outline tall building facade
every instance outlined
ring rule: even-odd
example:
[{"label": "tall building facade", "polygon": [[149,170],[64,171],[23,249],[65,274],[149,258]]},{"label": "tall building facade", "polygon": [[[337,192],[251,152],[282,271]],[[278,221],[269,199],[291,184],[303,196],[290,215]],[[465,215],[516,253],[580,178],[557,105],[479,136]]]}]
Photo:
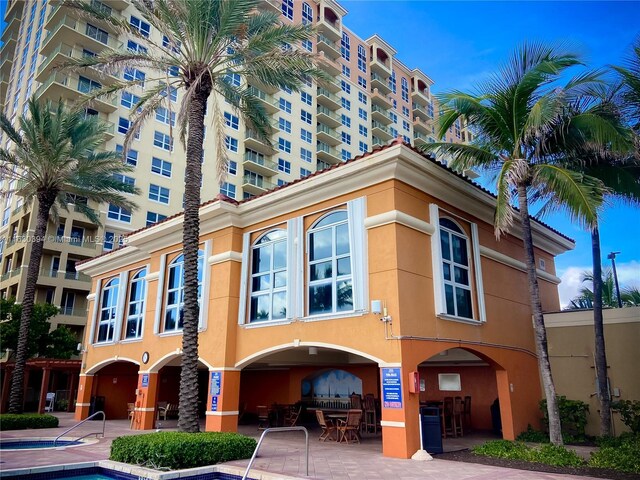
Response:
[{"label": "tall building facade", "polygon": [[[268,89],[263,85],[247,85],[273,117],[271,146],[245,127],[242,118],[228,108],[221,98],[212,97],[211,102],[218,101],[225,120],[225,145],[216,145],[214,135],[205,135],[202,196],[205,201],[220,193],[239,201],[367,152],[399,136],[417,146],[435,140],[435,124],[439,112],[430,91],[433,82],[422,70],[409,68],[396,58],[397,51],[377,34],[365,40],[342,24],[347,11],[333,0],[264,0],[259,8],[280,13],[283,22],[315,24],[317,37],[296,47],[319,53],[323,67],[335,80],[325,88],[310,83],[299,92]],[[50,224],[39,276],[36,301],[52,303],[62,308],[54,322],[70,325],[80,336],[86,320],[86,296],[91,288],[89,278],[75,271],[76,263],[116,247],[126,233],[151,224],[181,210],[184,191],[183,177],[185,153],[181,144],[169,138],[176,115],[163,107],[139,132],[124,160],[135,168],[124,180],[139,186],[138,211],[131,212],[108,205],[91,205],[100,212],[101,226],[94,225],[76,211],[73,204],[87,200],[70,197],[68,209]],[[26,111],[26,100],[34,93],[42,100],[77,102],[86,92],[114,81],[117,74],[88,69],[81,73],[64,73],[54,68],[69,59],[98,53],[107,46],[118,47],[130,41],[102,23],[87,21],[70,9],[45,0],[10,0],[7,6],[0,55],[0,97],[5,115],[13,120]],[[34,230],[36,217],[32,207],[14,194],[0,204],[0,296],[22,298],[31,245],[25,239]],[[110,98],[98,100],[86,107],[87,114],[98,116],[110,125],[104,148],[111,150],[122,149],[131,111],[143,91],[137,87]],[[149,37],[163,40],[127,0],[91,0],[95,4],[130,23]],[[222,184],[216,178],[216,148],[226,148],[229,159],[228,175]],[[469,133],[458,123],[447,133],[447,141],[469,141]],[[126,79],[145,77],[144,69],[119,72]],[[178,106],[181,92],[171,92],[171,100]],[[0,137],[0,145],[10,147],[8,139]],[[229,79],[241,85],[246,80],[240,77]],[[1,188],[13,190],[16,184],[3,184]]]}]

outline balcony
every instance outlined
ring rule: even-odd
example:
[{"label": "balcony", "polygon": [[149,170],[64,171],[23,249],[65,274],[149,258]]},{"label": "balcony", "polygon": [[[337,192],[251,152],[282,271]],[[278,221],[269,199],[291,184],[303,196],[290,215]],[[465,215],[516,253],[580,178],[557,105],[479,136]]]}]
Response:
[{"label": "balcony", "polygon": [[272,156],[277,151],[269,144],[267,140],[261,137],[257,132],[253,130],[247,129],[245,132],[245,138],[244,142],[246,147],[263,154],[266,156]]},{"label": "balcony", "polygon": [[258,9],[268,12],[276,13],[281,14],[281,2],[278,0],[261,0],[258,4]]},{"label": "balcony", "polygon": [[243,178],[243,184],[242,186],[243,190],[254,195],[259,195],[269,190],[274,189],[276,185],[266,180],[260,176],[253,175],[249,174],[245,174]]},{"label": "balcony", "polygon": [[378,105],[374,104],[372,107],[372,111],[371,116],[373,120],[375,120],[384,125],[388,125],[392,123],[392,120],[387,109],[383,108]]},{"label": "balcony", "polygon": [[430,103],[429,98],[429,93],[427,89],[415,89],[411,91],[412,101],[421,105],[425,107]]},{"label": "balcony", "polygon": [[41,269],[39,273],[38,282],[39,285],[63,286],[81,288],[86,290],[87,286],[79,286],[78,283],[89,284],[91,283],[91,277],[85,274],[78,272],[66,272],[61,270]]},{"label": "balcony", "polygon": [[379,105],[382,109],[386,110],[391,109],[393,105],[391,99],[376,89],[374,89],[371,96],[372,105]]},{"label": "balcony", "polygon": [[333,128],[341,126],[341,118],[335,113],[326,107],[321,105],[317,105],[317,120]]},{"label": "balcony", "polygon": [[248,92],[255,97],[260,100],[262,105],[268,113],[272,114],[277,112],[279,109],[278,104],[272,96],[253,86],[249,86],[247,89]]},{"label": "balcony", "polygon": [[429,118],[428,114],[424,106],[416,102],[412,102],[412,112],[414,116],[415,117],[413,118],[418,117],[422,118],[426,120]]},{"label": "balcony", "polygon": [[377,88],[381,93],[387,95],[391,93],[391,89],[388,83],[388,76],[381,75],[372,71],[371,76],[371,89]]},{"label": "balcony", "polygon": [[[55,67],[67,62],[71,59],[83,59],[85,55],[82,49],[65,44],[60,44],[50,53],[47,56],[39,65],[35,79],[40,82],[44,82],[49,75],[53,71]],[[94,67],[88,67],[83,70],[82,75],[96,80],[107,85],[114,83],[118,80],[113,74],[101,71]]]},{"label": "balcony", "polygon": [[338,133],[332,128],[328,126],[318,122],[317,127],[317,139],[327,144],[332,146],[336,146],[341,143],[341,139]]},{"label": "balcony", "polygon": [[280,92],[280,87],[267,85],[261,82],[255,78],[247,78],[247,82],[249,86],[252,86],[259,90],[268,94],[275,94]]},{"label": "balcony", "polygon": [[415,146],[420,146],[425,145],[429,143],[433,143],[431,138],[424,134],[417,131],[415,131],[414,134],[414,142]]},{"label": "balcony", "polygon": [[[67,15],[82,18],[82,13],[74,9],[65,7],[59,2],[50,12],[46,20],[44,28],[50,30],[52,26],[56,25]],[[130,21],[122,15],[111,0],[96,1],[90,0],[94,7],[107,14],[121,23],[127,23]],[[119,32],[111,22],[95,18],[93,18],[89,21],[94,25],[104,30],[117,35]]]},{"label": "balcony", "polygon": [[341,162],[341,156],[336,149],[325,143],[321,141],[317,141],[317,159],[331,164],[335,164]]},{"label": "balcony", "polygon": [[2,53],[9,52],[13,53],[17,44],[18,36],[18,32],[11,32],[5,35],[3,32],[2,39],[3,44],[2,47]]},{"label": "balcony", "polygon": [[244,155],[243,166],[245,170],[249,170],[270,177],[278,173],[278,167],[276,163],[266,158],[265,156],[252,151],[246,151]]},{"label": "balcony", "polygon": [[61,43],[72,45],[76,44],[81,45],[94,53],[98,53],[107,46],[113,49],[121,49],[122,43],[118,41],[112,36],[106,35],[102,35],[98,32],[94,32],[90,25],[83,21],[75,19],[68,15],[65,15],[58,24],[51,28],[49,32],[42,42],[41,55],[48,55],[55,47]]},{"label": "balcony", "polygon": [[318,87],[317,92],[317,103],[333,111],[340,109],[342,105],[341,100],[335,95],[330,92],[326,89],[322,87]]},{"label": "balcony", "polygon": [[9,0],[6,8],[5,15],[5,19],[14,14],[21,15],[25,4],[25,0]]},{"label": "balcony", "polygon": [[10,17],[5,20],[6,24],[5,28],[3,32],[2,37],[8,37],[14,34],[17,37],[20,25],[21,18],[22,12],[15,11]]},{"label": "balcony", "polygon": [[324,53],[327,57],[333,60],[338,60],[341,56],[340,46],[335,42],[330,39],[324,35],[319,33],[317,36],[317,50]]},{"label": "balcony", "polygon": [[8,77],[10,76],[11,67],[13,62],[14,52],[10,50],[2,50],[2,54],[0,56],[0,72]]},{"label": "balcony", "polygon": [[325,53],[321,51],[318,55],[319,61],[318,66],[330,75],[334,77],[341,74],[342,69],[340,64],[329,57],[325,55]]},{"label": "balcony", "polygon": [[413,124],[414,128],[414,132],[418,132],[426,134],[431,134],[432,132],[431,126],[428,121],[427,119],[416,116],[414,118]]},{"label": "balcony", "polygon": [[[374,55],[372,57],[370,63],[371,72],[379,75],[382,77],[390,77],[392,73],[389,57],[385,54],[380,56]],[[380,58],[384,56],[388,58]],[[378,47],[376,50],[380,50]]]},{"label": "balcony", "polygon": [[[12,270],[6,272],[1,276],[0,277],[0,282],[3,282],[12,278],[14,278],[19,275],[22,271],[24,267],[19,267]],[[24,269],[26,273],[26,266]]]},{"label": "balcony", "polygon": [[382,140],[389,140],[393,138],[391,133],[388,127],[374,120],[372,123],[372,135],[376,136]]},{"label": "balcony", "polygon": [[[81,99],[87,92],[80,89],[80,83],[79,76],[74,74],[71,75],[58,72],[53,74],[37,89],[35,94],[37,98],[57,100],[62,99],[72,103]],[[91,104],[92,108],[104,113],[114,113],[117,109],[117,98],[113,95],[109,96],[104,96],[98,99],[92,99]]]},{"label": "balcony", "polygon": [[326,14],[320,16],[316,25],[318,32],[334,42],[339,42],[342,37],[340,22],[337,18],[333,19],[329,18]]},{"label": "balcony", "polygon": [[5,99],[9,83],[9,74],[5,74],[3,73],[1,74],[0,75],[0,99]]}]

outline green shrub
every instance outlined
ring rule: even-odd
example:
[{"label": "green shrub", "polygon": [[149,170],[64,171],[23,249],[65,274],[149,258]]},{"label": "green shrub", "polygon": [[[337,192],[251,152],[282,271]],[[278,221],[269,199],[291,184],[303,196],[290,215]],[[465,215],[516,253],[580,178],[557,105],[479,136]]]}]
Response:
[{"label": "green shrub", "polygon": [[632,401],[628,400],[620,400],[612,403],[611,407],[620,412],[624,424],[631,429],[632,432],[637,434],[640,433],[640,401],[636,400]]},{"label": "green shrub", "polygon": [[521,442],[513,442],[506,440],[489,441],[482,445],[473,448],[473,454],[515,460],[521,460],[542,463],[555,466],[568,466],[575,467],[584,465],[584,461],[574,452],[569,450],[562,446],[557,446],[549,444],[544,444],[539,447],[529,447]]},{"label": "green shrub", "polygon": [[509,459],[526,459],[529,448],[524,443],[505,440],[496,440],[494,441],[490,441],[478,446],[473,447],[472,451],[476,454],[485,456]]},{"label": "green shrub", "polygon": [[197,433],[171,432],[160,432],[148,434],[118,437],[112,442],[110,456],[111,460],[159,469],[178,469],[191,468],[235,460],[249,458],[256,446],[256,441],[252,438],[234,433],[213,432]]},{"label": "green shrub", "polygon": [[58,427],[59,420],[55,416],[47,414],[2,414],[0,417],[0,430],[12,430],[48,428],[53,428]]},{"label": "green shrub", "polygon": [[549,435],[546,433],[535,429],[529,424],[526,431],[521,432],[515,440],[522,442],[541,443],[549,443]]},{"label": "green shrub", "polygon": [[[570,400],[563,396],[558,396],[557,398],[563,435],[569,436],[573,441],[584,441],[586,438],[585,433],[585,429],[587,422],[587,416],[589,409],[589,405],[584,402],[577,400]],[[546,399],[540,400],[540,408],[543,414],[543,423],[548,427],[548,416]]]},{"label": "green shrub", "polygon": [[593,453],[589,461],[589,466],[601,468],[608,468],[625,472],[640,474],[640,435],[627,434],[617,438],[610,438],[600,440],[601,447],[598,451]]},{"label": "green shrub", "polygon": [[573,451],[569,450],[562,446],[558,446],[548,443],[538,447],[529,449],[529,460],[535,462],[556,466],[565,466],[578,467],[584,465],[584,460]]}]

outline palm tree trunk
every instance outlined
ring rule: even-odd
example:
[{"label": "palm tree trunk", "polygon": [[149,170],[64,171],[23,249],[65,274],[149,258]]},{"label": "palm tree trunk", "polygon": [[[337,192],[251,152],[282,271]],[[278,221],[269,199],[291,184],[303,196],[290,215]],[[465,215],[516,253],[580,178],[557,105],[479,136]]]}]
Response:
[{"label": "palm tree trunk", "polygon": [[593,284],[593,303],[594,325],[595,347],[595,366],[597,382],[597,392],[600,405],[600,431],[602,436],[611,436],[611,413],[610,406],[611,402],[608,384],[607,365],[603,321],[603,286],[601,260],[601,255],[599,230],[597,225],[592,230]]},{"label": "palm tree trunk", "polygon": [[23,413],[24,374],[28,353],[27,348],[30,324],[34,303],[36,286],[40,268],[42,253],[50,211],[58,192],[45,191],[37,193],[38,203],[38,211],[35,231],[29,259],[24,296],[21,305],[22,309],[16,353],[16,359],[12,379],[8,413]]},{"label": "palm tree trunk", "polygon": [[547,336],[542,309],[536,271],[532,233],[528,209],[527,186],[520,183],[517,188],[522,228],[528,278],[528,282],[534,325],[535,340],[538,357],[538,362],[547,404],[550,440],[555,445],[563,445],[559,411],[555,387],[552,376],[548,352]]},{"label": "palm tree trunk", "polygon": [[199,217],[200,191],[202,175],[201,161],[203,149],[204,129],[204,120],[207,99],[210,91],[199,90],[192,98],[189,109],[185,178],[185,198],[183,232],[184,276],[184,307],[182,349],[182,362],[179,397],[179,416],[178,427],[183,432],[199,432],[198,403],[198,335],[199,319],[198,284]]}]

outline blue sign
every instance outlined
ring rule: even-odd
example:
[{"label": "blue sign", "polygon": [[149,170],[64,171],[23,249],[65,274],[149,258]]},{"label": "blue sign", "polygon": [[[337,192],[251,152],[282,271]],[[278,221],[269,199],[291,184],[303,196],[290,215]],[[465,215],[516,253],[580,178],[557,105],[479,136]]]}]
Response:
[{"label": "blue sign", "polygon": [[402,393],[401,370],[400,368],[382,368],[382,382],[383,408],[402,408]]},{"label": "blue sign", "polygon": [[211,409],[213,412],[217,411],[218,403],[218,396],[212,396]]},{"label": "blue sign", "polygon": [[210,389],[210,395],[221,395],[221,389],[222,371],[215,371],[211,372]]},{"label": "blue sign", "polygon": [[148,374],[144,374],[142,375],[142,379],[141,386],[144,387],[148,387],[149,383],[149,376]]}]

